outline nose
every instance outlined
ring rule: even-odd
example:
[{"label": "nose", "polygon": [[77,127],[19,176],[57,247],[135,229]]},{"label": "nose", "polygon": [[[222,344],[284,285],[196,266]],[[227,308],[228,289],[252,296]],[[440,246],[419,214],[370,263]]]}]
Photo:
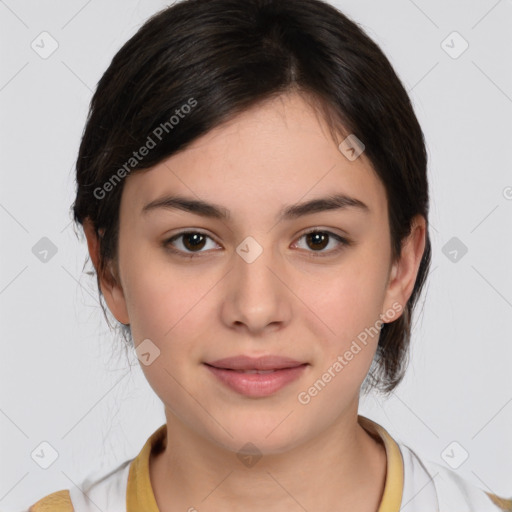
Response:
[{"label": "nose", "polygon": [[268,330],[274,331],[285,327],[290,322],[292,305],[290,301],[293,296],[286,284],[286,272],[279,257],[270,249],[265,249],[252,238],[240,244],[233,258],[232,267],[225,280],[224,299],[222,305],[222,320],[228,327],[247,331],[254,335],[258,335]]}]

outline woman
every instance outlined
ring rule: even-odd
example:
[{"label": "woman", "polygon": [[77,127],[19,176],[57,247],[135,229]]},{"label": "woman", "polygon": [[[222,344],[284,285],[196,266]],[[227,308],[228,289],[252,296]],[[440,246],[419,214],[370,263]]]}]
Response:
[{"label": "woman", "polygon": [[102,479],[44,497],[29,510],[122,510],[133,511],[222,510],[397,511],[408,505],[409,510],[482,511],[512,510],[512,502],[485,492],[441,465],[420,459],[412,449],[394,440],[382,426],[358,414],[359,395],[375,388],[389,394],[403,378],[413,310],[428,273],[431,254],[428,221],[427,159],[423,135],[406,92],[381,49],[355,24],[331,6],[318,0],[185,0],[154,15],[117,53],[95,91],[77,160],[77,194],[74,206],[75,221],[83,226],[101,294],[112,314],[123,327],[127,346],[135,348],[146,378],[165,406],[166,422],[148,440],[136,458],[126,462]]}]

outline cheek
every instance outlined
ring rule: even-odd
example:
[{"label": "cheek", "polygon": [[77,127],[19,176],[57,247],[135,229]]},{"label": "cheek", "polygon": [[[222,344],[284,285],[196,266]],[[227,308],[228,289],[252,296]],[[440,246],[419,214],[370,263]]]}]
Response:
[{"label": "cheek", "polygon": [[207,291],[214,286],[215,281],[207,276],[189,275],[178,267],[164,266],[154,260],[152,265],[146,259],[132,253],[130,262],[125,261],[125,294],[133,339],[136,346],[148,338],[156,348],[149,345],[157,356],[149,365],[140,364],[148,382],[155,392],[167,405],[180,410],[187,404],[189,399],[183,389],[193,389],[193,383],[189,380],[196,370],[204,351],[204,340],[211,336],[211,325],[206,324],[206,317],[211,318],[211,311],[207,313],[208,301]]},{"label": "cheek", "polygon": [[[374,357],[382,324],[380,320],[384,298],[384,284],[386,275],[380,260],[370,255],[365,256],[362,252],[352,258],[347,258],[344,265],[329,274],[329,279],[320,279],[310,285],[309,297],[305,302],[310,305],[314,315],[310,313],[303,317],[308,324],[307,329],[316,333],[319,343],[317,356],[319,363],[317,370],[321,374],[329,369],[337,375],[336,382],[350,388],[360,384],[364,378]],[[343,371],[337,371],[341,367],[331,368],[338,360],[338,356],[342,356]],[[301,296],[307,297],[307,288],[304,288]],[[336,384],[330,388],[338,388]]]},{"label": "cheek", "polygon": [[120,262],[123,278],[123,289],[133,338],[136,344],[146,338],[159,340],[178,321],[180,313],[184,306],[183,290],[175,285],[180,282],[172,272],[170,265],[164,266],[160,255],[154,253],[160,250],[145,250],[142,243],[137,246],[132,246],[120,244],[124,259]]},{"label": "cheek", "polygon": [[170,361],[186,360],[190,362],[201,358],[201,342],[212,336],[212,324],[215,313],[213,301],[218,300],[215,290],[222,276],[215,272],[209,272],[193,264],[187,265],[173,263],[156,251],[133,250],[124,263],[124,291],[133,339],[136,345],[145,339],[150,339]]},{"label": "cheek", "polygon": [[380,332],[380,325],[377,321],[380,313],[380,305],[370,287],[365,286],[365,276],[350,272],[325,285],[325,295],[316,294],[318,318],[314,315],[305,316],[305,321],[312,322],[305,328],[316,334],[315,361],[311,377],[299,391],[296,400],[304,413],[313,417],[322,417],[324,422],[334,421],[339,411],[348,408],[357,395],[374,359]]},{"label": "cheek", "polygon": [[133,273],[125,288],[125,294],[132,332],[135,340],[147,338],[153,338],[164,344],[166,339],[170,339],[183,329],[197,313],[194,306],[205,292],[194,280],[190,281],[185,280],[175,273],[168,272],[167,275],[152,273],[150,268],[145,267],[143,271]]},{"label": "cheek", "polygon": [[364,263],[363,258],[354,258],[354,264],[340,266],[339,270],[323,281],[315,283],[314,290],[314,298],[311,294],[311,299],[320,318],[337,334],[344,338],[356,335],[362,329],[374,324],[382,310],[382,306],[384,299],[384,284],[385,276],[378,267],[368,262]]}]

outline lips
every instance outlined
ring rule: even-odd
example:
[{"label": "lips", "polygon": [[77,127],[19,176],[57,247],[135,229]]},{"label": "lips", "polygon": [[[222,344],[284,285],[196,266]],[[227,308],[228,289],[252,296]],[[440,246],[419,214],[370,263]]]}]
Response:
[{"label": "lips", "polygon": [[286,357],[271,355],[255,358],[242,355],[204,363],[206,367],[223,385],[240,394],[252,398],[262,398],[271,396],[303,376],[309,363],[305,363]]},{"label": "lips", "polygon": [[275,371],[288,368],[292,368],[308,364],[286,357],[275,355],[269,355],[256,358],[242,355],[220,359],[206,363],[209,366],[221,369],[230,370],[246,373],[271,373]]}]

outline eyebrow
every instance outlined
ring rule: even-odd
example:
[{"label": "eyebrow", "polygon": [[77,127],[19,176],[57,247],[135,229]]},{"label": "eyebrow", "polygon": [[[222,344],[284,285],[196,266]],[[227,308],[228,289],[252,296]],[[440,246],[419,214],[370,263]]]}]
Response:
[{"label": "eyebrow", "polygon": [[[336,210],[344,210],[351,208],[364,213],[369,213],[370,209],[365,203],[358,199],[349,196],[345,194],[335,194],[330,196],[314,199],[306,202],[290,205],[281,209],[277,216],[278,221],[298,219],[303,216],[325,211]],[[195,199],[177,195],[163,197],[150,202],[143,207],[142,212],[144,214],[159,209],[177,209],[192,213],[203,217],[224,220],[230,220],[230,211],[222,206]]]}]

